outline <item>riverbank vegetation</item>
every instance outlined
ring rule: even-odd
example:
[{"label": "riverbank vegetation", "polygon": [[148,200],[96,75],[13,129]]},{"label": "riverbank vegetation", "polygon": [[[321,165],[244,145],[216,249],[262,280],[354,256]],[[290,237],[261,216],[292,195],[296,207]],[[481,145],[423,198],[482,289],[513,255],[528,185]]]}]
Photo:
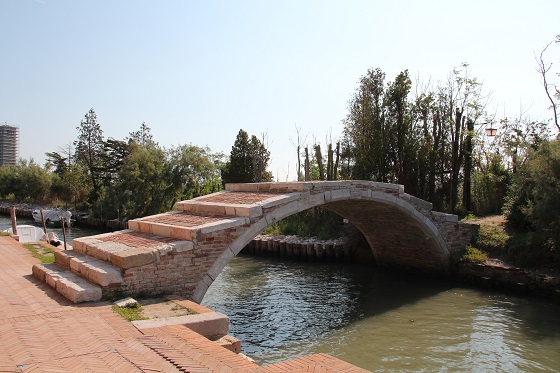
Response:
[{"label": "riverbank vegetation", "polygon": [[[298,180],[324,180],[357,179],[402,184],[408,193],[432,203],[435,210],[466,216],[483,216],[503,213],[507,221],[506,229],[499,232],[483,227],[476,243],[478,249],[488,252],[502,250],[514,261],[534,266],[560,266],[560,148],[558,114],[560,95],[549,73],[550,67],[542,53],[539,63],[541,75],[553,115],[548,121],[531,118],[522,113],[516,117],[500,117],[487,110],[489,97],[480,81],[473,76],[467,64],[451,71],[447,81],[434,83],[412,80],[406,69],[389,82],[381,68],[369,69],[359,80],[349,102],[341,136],[333,142],[331,134],[323,145],[315,138],[309,144],[298,127],[292,144],[295,148]],[[222,190],[225,182],[257,182],[274,180],[267,168],[270,157],[264,134],[261,139],[240,129],[228,156],[191,144],[163,148],[152,136],[150,127],[145,123],[124,139],[105,138],[93,107],[79,123],[73,149],[61,149],[46,154],[47,161],[44,167],[32,161],[21,160],[17,165],[0,167],[0,198],[12,201],[64,205],[88,212],[91,216],[106,219],[129,219],[171,210],[175,202]],[[295,234],[303,236],[336,237],[343,233],[342,218],[324,209],[315,208],[287,218],[268,229],[270,234]],[[560,39],[550,45],[560,47]]]}]

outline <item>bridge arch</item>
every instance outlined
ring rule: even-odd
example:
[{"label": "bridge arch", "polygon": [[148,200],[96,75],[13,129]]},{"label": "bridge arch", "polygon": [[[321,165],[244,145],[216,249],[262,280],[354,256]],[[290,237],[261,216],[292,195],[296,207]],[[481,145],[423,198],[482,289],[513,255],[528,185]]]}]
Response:
[{"label": "bridge arch", "polygon": [[[399,185],[368,182],[318,182],[297,184],[311,186],[310,190],[290,191],[281,199],[276,199],[272,202],[262,201],[263,211],[261,215],[246,224],[238,236],[234,239],[214,262],[198,284],[193,294],[193,300],[200,302],[210,286],[229,262],[235,258],[244,247],[267,227],[289,216],[314,207],[323,207],[336,213],[349,221],[364,235],[378,264],[420,269],[425,271],[447,273],[450,263],[450,248],[431,215],[431,204],[413,197],[404,193],[403,187]],[[226,192],[241,192],[247,189],[260,191],[259,186],[264,186],[263,193],[275,192],[272,183],[261,184],[237,184]]]},{"label": "bridge arch", "polygon": [[[368,181],[335,181],[323,182],[228,184],[225,191],[176,203],[175,210],[129,221],[130,229],[72,240],[77,262],[86,264],[73,270],[99,284],[107,295],[117,289],[126,295],[178,293],[200,303],[209,287],[227,264],[256,236],[273,223],[296,213],[321,205],[347,219],[360,230],[366,239],[378,264],[445,273],[449,269],[451,253],[462,249],[469,243],[476,228],[469,224],[458,222],[457,216],[432,211],[432,204],[406,194],[402,185],[380,183]],[[94,258],[94,263],[103,267],[98,271],[93,270],[94,265],[85,263],[83,255]],[[60,256],[61,266],[70,267],[70,261]],[[115,269],[106,269],[107,262]]]}]

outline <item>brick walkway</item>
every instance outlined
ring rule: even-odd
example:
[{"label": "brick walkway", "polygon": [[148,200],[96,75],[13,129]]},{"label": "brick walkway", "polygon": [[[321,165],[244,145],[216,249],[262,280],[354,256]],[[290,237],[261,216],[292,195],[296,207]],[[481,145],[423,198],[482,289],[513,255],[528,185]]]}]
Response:
[{"label": "brick walkway", "polygon": [[109,303],[91,303],[77,306],[68,301],[49,286],[36,280],[31,273],[32,265],[39,262],[28,251],[10,237],[0,237],[0,372],[222,372],[367,372],[327,355],[314,355],[265,367],[261,367],[223,348],[181,325],[150,329],[141,332],[128,322],[112,311]]}]

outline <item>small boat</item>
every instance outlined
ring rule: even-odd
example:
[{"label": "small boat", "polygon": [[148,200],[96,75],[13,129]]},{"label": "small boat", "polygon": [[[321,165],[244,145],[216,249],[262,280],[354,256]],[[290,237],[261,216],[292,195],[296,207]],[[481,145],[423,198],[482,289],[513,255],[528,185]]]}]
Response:
[{"label": "small boat", "polygon": [[[45,235],[43,230],[37,227],[30,225],[17,225],[17,234],[19,238],[19,242],[25,243],[26,242],[37,242],[42,241]],[[13,229],[9,228],[6,232],[13,234]]]},{"label": "small boat", "polygon": [[[70,221],[72,214],[70,211],[60,210],[43,210],[43,217],[46,225],[52,225],[56,227],[62,227],[61,218],[64,218],[66,227],[70,225]],[[32,212],[32,215],[35,221],[42,224],[41,215],[41,211],[37,209]]]}]

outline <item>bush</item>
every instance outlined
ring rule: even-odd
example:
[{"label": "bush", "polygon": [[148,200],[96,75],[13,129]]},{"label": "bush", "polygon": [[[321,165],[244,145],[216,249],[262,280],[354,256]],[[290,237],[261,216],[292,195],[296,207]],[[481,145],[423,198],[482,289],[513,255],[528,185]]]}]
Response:
[{"label": "bush", "polygon": [[524,249],[514,242],[510,248],[512,256],[525,263],[532,263],[537,266],[544,265],[558,266],[560,262],[560,201],[558,197],[560,193],[560,140],[543,141],[538,148],[529,150],[526,162],[520,166],[514,178],[504,209],[504,213],[510,226],[519,229],[524,229],[527,233],[527,237],[523,241],[528,246]]},{"label": "bush", "polygon": [[326,239],[337,238],[341,236],[343,231],[342,217],[328,210],[321,208],[312,208],[290,216],[282,220],[267,228],[264,233],[272,235],[296,235],[300,237],[316,237],[320,239]]},{"label": "bush", "polygon": [[476,248],[469,245],[465,250],[463,254],[460,258],[460,261],[464,262],[475,263],[482,263],[487,262],[488,258],[487,254]]}]

